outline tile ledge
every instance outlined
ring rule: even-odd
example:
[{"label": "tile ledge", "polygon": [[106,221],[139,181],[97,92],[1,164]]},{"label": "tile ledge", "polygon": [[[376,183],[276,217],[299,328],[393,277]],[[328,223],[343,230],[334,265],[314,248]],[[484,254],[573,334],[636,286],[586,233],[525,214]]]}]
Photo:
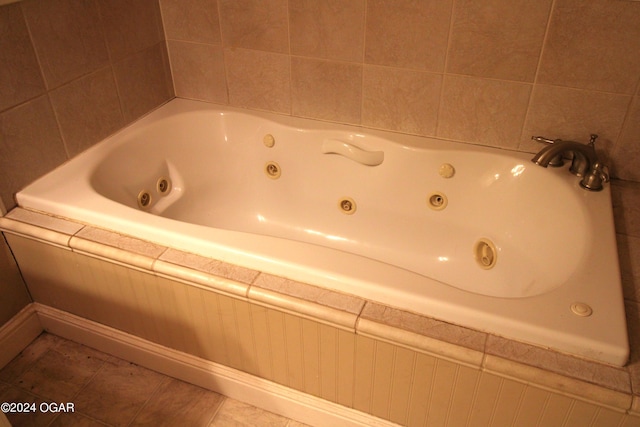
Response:
[{"label": "tile ledge", "polygon": [[356,334],[384,341],[389,343],[406,347],[423,353],[427,353],[437,357],[447,359],[456,363],[461,363],[476,368],[481,368],[484,355],[483,352],[464,347],[458,344],[454,344],[438,339],[429,337],[421,334],[360,317],[357,319]]},{"label": "tile ledge", "polygon": [[58,247],[66,250],[70,250],[69,242],[72,235],[70,235],[47,229],[40,226],[14,220],[6,217],[0,217],[0,231],[33,240],[39,241],[43,243]]},{"label": "tile ledge", "polygon": [[627,411],[631,409],[634,397],[632,394],[611,389],[604,386],[556,373],[490,354],[485,354],[482,369],[485,371],[521,382],[525,382],[557,393],[564,394],[594,403],[598,405],[604,405],[616,410]]},{"label": "tile ledge", "polygon": [[258,304],[273,308],[280,311],[284,311],[290,314],[302,317],[345,330],[355,332],[358,315],[317,303],[255,286],[251,286],[248,293],[249,301]]},{"label": "tile ledge", "polygon": [[148,272],[152,272],[152,266],[155,258],[118,248],[79,237],[73,236],[69,241],[69,246],[71,250],[77,253],[88,256],[101,259],[108,262],[142,270]]},{"label": "tile ledge", "polygon": [[153,271],[163,277],[174,280],[194,286],[200,286],[211,291],[216,291],[234,297],[247,298],[248,291],[250,286],[240,282],[222,277],[190,267],[169,262],[159,258],[155,260],[152,267]]},{"label": "tile ledge", "polygon": [[22,223],[40,227],[46,229],[68,235],[73,235],[85,227],[85,224],[79,223],[66,218],[57,216],[44,212],[18,207],[16,207],[6,214],[5,218],[17,221]]}]

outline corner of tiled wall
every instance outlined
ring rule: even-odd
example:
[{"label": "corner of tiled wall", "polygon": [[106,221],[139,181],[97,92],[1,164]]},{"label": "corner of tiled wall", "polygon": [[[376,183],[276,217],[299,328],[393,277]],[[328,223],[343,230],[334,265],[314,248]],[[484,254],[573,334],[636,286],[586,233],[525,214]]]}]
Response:
[{"label": "corner of tiled wall", "polygon": [[66,0],[27,0],[0,7],[0,27],[4,36],[0,40],[0,119],[0,198],[8,209],[14,206],[13,194],[27,184],[132,121],[173,97],[173,92],[158,0],[141,0],[130,2],[115,0],[80,1]]},{"label": "corner of tiled wall", "polygon": [[640,103],[638,94],[640,75],[640,3],[629,1],[594,0],[587,3],[579,0],[490,0],[478,3],[470,0],[396,0],[355,0],[347,2],[336,0],[160,0],[177,96],[330,121],[531,152],[539,149],[529,138],[534,134],[587,142],[591,133],[599,134],[598,148],[611,163],[613,176],[640,182],[640,169],[633,166],[640,161]]}]

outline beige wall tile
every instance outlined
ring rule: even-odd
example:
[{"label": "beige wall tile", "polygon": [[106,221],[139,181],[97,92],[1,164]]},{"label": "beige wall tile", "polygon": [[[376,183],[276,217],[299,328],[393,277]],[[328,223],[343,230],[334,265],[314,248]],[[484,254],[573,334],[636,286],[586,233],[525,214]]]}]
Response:
[{"label": "beige wall tile", "polygon": [[612,160],[612,173],[619,178],[640,182],[640,96],[635,96],[631,105],[627,113],[620,137],[613,151]]},{"label": "beige wall tile", "polygon": [[201,44],[170,40],[168,43],[168,47],[176,95],[177,97],[195,99],[226,104],[228,100],[227,85],[223,53],[221,45],[213,44]]},{"label": "beige wall tile", "polygon": [[365,0],[354,0],[347,2],[340,0],[294,0],[289,2],[291,53],[295,55],[308,56],[335,60],[361,62],[363,58],[364,46],[364,34]]},{"label": "beige wall tile", "polygon": [[555,3],[546,44],[543,53],[538,78],[540,83],[629,94],[633,94],[640,75],[640,55],[631,53],[640,51],[640,4],[635,2],[596,0],[585,2],[581,0],[562,0]]},{"label": "beige wall tile", "polygon": [[288,57],[281,54],[241,49],[225,49],[225,59],[226,63],[229,95],[229,103],[234,106],[266,110],[284,113],[290,113],[291,109],[290,82],[290,66]]},{"label": "beige wall tile", "polygon": [[80,2],[72,0],[52,0],[50,1],[28,1],[21,4],[48,88],[54,88],[75,78],[104,66],[110,60],[103,34],[102,22],[95,2]]},{"label": "beige wall tile", "polygon": [[492,80],[450,75],[445,75],[437,132],[437,136],[466,142],[473,142],[493,146],[509,148],[517,148],[522,126],[524,122],[530,95],[531,85],[522,83]]},{"label": "beige wall tile", "polygon": [[69,83],[55,90],[50,93],[51,102],[58,120],[67,151],[70,157],[73,157],[121,128],[124,123],[115,81],[111,67],[107,67]]},{"label": "beige wall tile", "polygon": [[440,72],[444,69],[452,1],[430,0],[423,1],[417,0],[400,0],[396,1],[370,0],[367,4],[365,62],[371,64],[384,65]]},{"label": "beige wall tile", "polygon": [[551,7],[552,0],[537,1],[533,2],[525,0],[496,0],[477,2],[470,0],[457,0],[454,8],[451,37],[447,62],[447,71],[453,73],[530,82],[534,80]]},{"label": "beige wall tile", "polygon": [[287,0],[218,0],[221,19],[222,36],[225,47],[237,47],[283,53],[289,53],[288,16]]},{"label": "beige wall tile", "polygon": [[364,69],[363,86],[362,124],[365,126],[421,135],[435,135],[442,82],[442,75],[430,73],[383,67],[365,65]]},{"label": "beige wall tile", "polygon": [[160,43],[150,48],[132,55],[113,65],[114,72],[120,96],[125,122],[128,123],[134,120],[173,97],[173,89],[171,81],[168,59],[164,43]]},{"label": "beige wall tile", "polygon": [[13,109],[0,114],[0,181],[2,185],[0,195],[5,206],[9,209],[16,205],[13,200],[13,194],[35,179],[63,163],[67,158],[56,120],[47,96],[42,96]]},{"label": "beige wall tile", "polygon": [[217,0],[160,0],[160,4],[162,12],[165,35],[167,39],[190,41],[206,43],[221,43],[221,38]]},{"label": "beige wall tile", "polygon": [[[636,237],[623,234],[617,234],[617,243],[622,283],[625,298],[635,301],[640,301],[640,237]],[[636,320],[640,321],[640,317]]]},{"label": "beige wall tile", "polygon": [[0,111],[18,104],[45,92],[44,83],[33,47],[31,43],[25,21],[18,5],[0,7],[0,28],[2,28],[2,37],[0,37],[0,64],[4,64],[0,68]]},{"label": "beige wall tile", "polygon": [[344,123],[359,124],[361,117],[362,87],[362,66],[354,64],[339,62],[333,62],[293,57],[291,61],[291,73],[292,111],[294,115]]},{"label": "beige wall tile", "polygon": [[[174,96],[165,45],[162,41],[161,22],[157,2],[153,0],[130,2],[119,0],[82,1],[64,0],[30,0],[0,8],[0,22],[7,21],[1,42],[10,46],[0,46],[0,110],[15,118],[23,114],[22,123],[34,128],[23,131],[12,129],[12,136],[2,140],[5,151],[2,160],[4,178],[0,180],[0,194],[4,207],[10,209],[15,205],[9,196],[20,188],[95,142],[103,136],[116,130],[126,121],[131,121]],[[45,93],[48,88],[56,107],[57,118],[52,114],[44,116],[39,120],[30,112],[38,95]],[[108,67],[115,56],[133,53],[115,66],[117,91],[113,91],[112,82],[95,77]],[[60,150],[61,130],[68,144],[67,151]],[[123,110],[125,121],[118,117],[117,108]],[[21,139],[19,146],[8,148],[16,139]],[[32,152],[35,158],[25,159],[26,152]],[[30,162],[30,168],[24,168],[25,162]],[[19,104],[31,100],[28,104]]]},{"label": "beige wall tile", "polygon": [[611,188],[612,192],[612,202],[615,219],[616,231],[622,234],[626,234],[631,236],[640,238],[640,184],[634,182],[626,181],[613,180]]},{"label": "beige wall tile", "polygon": [[630,100],[629,96],[543,85],[535,85],[519,148],[523,151],[538,152],[541,144],[531,140],[531,135],[542,135],[552,139],[559,138],[587,143],[591,134],[599,134],[596,144],[599,153],[608,154],[622,127],[625,113]]},{"label": "beige wall tile", "polygon": [[159,7],[158,0],[137,0],[133,2],[126,0],[98,0],[107,43],[111,56],[112,61],[117,61],[128,55],[150,48],[163,40],[162,24]]}]

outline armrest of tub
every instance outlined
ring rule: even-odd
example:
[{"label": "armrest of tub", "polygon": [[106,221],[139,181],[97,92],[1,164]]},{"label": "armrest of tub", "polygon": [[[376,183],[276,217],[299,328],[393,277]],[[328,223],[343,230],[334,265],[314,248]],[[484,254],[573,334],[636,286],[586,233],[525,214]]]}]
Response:
[{"label": "armrest of tub", "polygon": [[325,139],[322,145],[322,152],[325,154],[339,154],[361,164],[369,166],[376,166],[382,163],[384,159],[384,151],[367,151],[349,142],[336,139]]}]

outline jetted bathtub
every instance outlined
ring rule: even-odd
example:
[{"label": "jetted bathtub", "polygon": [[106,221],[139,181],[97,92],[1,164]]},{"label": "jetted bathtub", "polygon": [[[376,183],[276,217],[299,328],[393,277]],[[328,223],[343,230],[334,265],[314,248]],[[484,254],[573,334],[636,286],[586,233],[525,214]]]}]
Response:
[{"label": "jetted bathtub", "polygon": [[529,154],[383,132],[175,99],[17,193],[19,206],[62,216],[249,268],[348,293],[438,319],[614,365],[623,365],[628,358],[628,345],[609,189],[598,192],[585,191],[566,167],[545,169],[532,163]]}]

